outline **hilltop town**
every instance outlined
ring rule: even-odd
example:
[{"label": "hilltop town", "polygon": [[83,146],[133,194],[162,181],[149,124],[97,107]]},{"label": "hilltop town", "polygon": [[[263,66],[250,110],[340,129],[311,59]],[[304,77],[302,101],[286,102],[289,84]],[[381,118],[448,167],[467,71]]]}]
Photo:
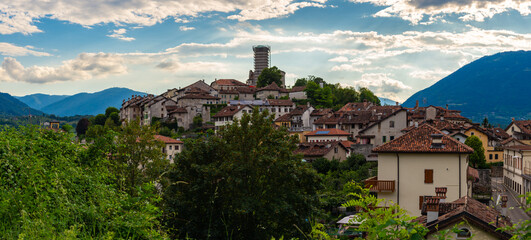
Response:
[{"label": "hilltop town", "polygon": [[[193,131],[209,131],[215,133],[256,111],[270,114],[273,127],[287,132],[298,139],[298,148],[293,152],[302,155],[303,161],[313,164],[326,160],[343,162],[354,156],[361,156],[369,163],[374,163],[374,170],[363,183],[375,197],[398,204],[432,233],[444,229],[450,229],[456,221],[467,221],[468,225],[462,228],[465,237],[481,235],[497,239],[508,239],[512,234],[495,229],[512,224],[506,205],[511,197],[510,207],[526,206],[524,195],[531,192],[531,121],[513,120],[506,129],[490,125],[487,119],[482,123],[475,123],[461,115],[461,111],[450,109],[448,105],[420,107],[418,103],[412,108],[403,107],[398,104],[382,106],[374,99],[362,98],[338,106],[328,107],[316,103],[315,89],[323,89],[327,83],[314,77],[289,88],[285,88],[284,77],[285,73],[281,71],[277,80],[259,87],[257,73],[270,70],[263,45],[255,49],[255,70],[250,72],[248,80],[244,83],[235,79],[216,79],[210,83],[200,80],[188,86],[170,89],[159,95],[134,95],[124,100],[120,112],[120,119],[126,123],[138,119],[140,124],[148,126],[157,121],[182,132]],[[168,159],[174,159],[184,147],[182,141],[165,137],[160,139],[166,142]],[[500,198],[497,202],[490,202],[491,198]],[[515,221],[525,220],[527,216]]]}]

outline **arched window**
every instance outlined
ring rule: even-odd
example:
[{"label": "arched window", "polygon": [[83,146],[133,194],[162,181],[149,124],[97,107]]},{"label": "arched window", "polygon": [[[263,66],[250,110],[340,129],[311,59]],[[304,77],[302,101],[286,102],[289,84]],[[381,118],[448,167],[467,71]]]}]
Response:
[{"label": "arched window", "polygon": [[464,227],[459,229],[460,231],[457,233],[456,238],[457,239],[466,239],[471,237],[472,236],[471,232],[468,228]]}]

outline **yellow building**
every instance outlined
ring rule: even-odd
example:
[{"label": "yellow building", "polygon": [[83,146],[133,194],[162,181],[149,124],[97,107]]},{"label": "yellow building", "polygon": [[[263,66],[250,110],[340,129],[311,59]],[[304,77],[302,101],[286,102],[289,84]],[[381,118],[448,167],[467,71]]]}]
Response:
[{"label": "yellow building", "polygon": [[285,127],[289,129],[290,127],[291,129],[291,114],[289,113],[287,113],[281,116],[276,119],[275,119],[274,123],[275,125]]},{"label": "yellow building", "polygon": [[477,126],[473,125],[467,129],[464,133],[468,137],[472,136],[476,136],[481,140],[483,147],[485,151],[485,158],[488,163],[498,162],[502,162],[503,160],[503,150],[497,150],[494,146],[496,142],[497,141],[495,137],[489,134],[484,130]]}]

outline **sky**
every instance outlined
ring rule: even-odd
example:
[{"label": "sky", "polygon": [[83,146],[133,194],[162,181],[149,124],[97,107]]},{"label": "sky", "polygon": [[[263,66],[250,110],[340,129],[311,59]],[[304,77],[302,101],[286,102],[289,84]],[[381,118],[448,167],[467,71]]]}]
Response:
[{"label": "sky", "polygon": [[296,79],[312,75],[322,77],[325,81],[353,87],[367,87],[380,96],[402,102],[416,92],[428,87],[463,66],[483,56],[505,51],[531,50],[531,0],[265,0],[91,0],[55,0],[51,1],[21,0],[0,0],[0,91],[19,96],[37,93],[68,95],[83,92],[95,92],[112,87],[125,87],[158,95],[169,89],[183,87],[201,79],[209,83],[216,79],[231,78],[245,82],[253,65],[253,45],[271,45],[271,64],[286,72],[286,85],[293,85]]}]

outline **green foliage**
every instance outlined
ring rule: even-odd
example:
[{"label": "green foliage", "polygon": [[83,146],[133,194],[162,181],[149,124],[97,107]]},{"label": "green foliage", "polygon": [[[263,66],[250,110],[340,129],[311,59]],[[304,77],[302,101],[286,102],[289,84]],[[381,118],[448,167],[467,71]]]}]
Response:
[{"label": "green foliage", "polygon": [[218,131],[218,136],[211,135],[207,137],[185,142],[185,150],[177,157],[173,171],[169,174],[171,182],[164,195],[166,224],[173,237],[178,238],[190,237],[200,239],[267,239],[283,236],[298,236],[300,232],[293,225],[308,233],[311,227],[308,221],[314,212],[318,202],[316,194],[319,179],[314,170],[302,162],[301,156],[292,154],[296,147],[297,139],[291,136],[285,131],[273,128],[271,123],[273,119],[269,117],[267,111],[261,113],[255,109],[251,115],[245,114],[242,119]]},{"label": "green foliage", "polygon": [[402,209],[397,205],[391,202],[386,202],[382,199],[379,199],[373,195],[371,195],[369,189],[366,189],[353,182],[349,183],[351,189],[356,190],[348,194],[354,198],[349,200],[342,206],[349,207],[357,207],[361,211],[356,215],[363,220],[358,229],[367,233],[367,239],[423,239],[428,232],[427,228],[417,222],[411,222],[414,218],[407,215],[406,211]]},{"label": "green foliage", "polygon": [[203,120],[201,115],[197,115],[195,116],[194,116],[193,120],[193,124],[194,128],[201,127],[203,123]]},{"label": "green foliage", "polygon": [[114,175],[109,170],[108,166],[113,164],[104,152],[94,155],[89,153],[93,148],[85,148],[71,142],[71,135],[33,127],[3,128],[0,132],[0,239],[98,239],[105,238],[128,239],[157,239],[164,238],[159,229],[160,223],[156,220],[162,213],[154,204],[159,201],[153,183],[147,183],[138,188],[135,198],[116,188]]},{"label": "green foliage", "polygon": [[63,124],[61,127],[62,131],[63,129],[64,131],[69,133],[73,131],[74,128],[70,125],[68,124]]},{"label": "green foliage", "polygon": [[78,136],[82,136],[86,134],[87,131],[90,124],[89,120],[87,118],[83,118],[79,120],[76,126],[76,132]]},{"label": "green foliage", "polygon": [[377,96],[373,95],[375,94],[367,88],[363,88],[363,87],[359,89],[360,95],[360,101],[362,101],[366,100],[369,102],[371,102],[377,105],[380,105],[380,101]]},{"label": "green foliage", "polygon": [[258,77],[257,86],[258,87],[264,87],[274,82],[279,86],[283,85],[282,84],[281,77],[282,79],[281,71],[275,66],[274,66],[270,68],[264,68]]},{"label": "green foliage", "polygon": [[475,168],[484,166],[486,162],[483,145],[481,140],[476,136],[472,135],[465,140],[465,144],[470,147],[474,149],[473,153],[469,155],[469,165]]},{"label": "green foliage", "polygon": [[301,78],[297,79],[294,85],[295,87],[300,86],[306,86],[308,81],[306,78]]},{"label": "green foliage", "polygon": [[119,114],[119,110],[117,108],[113,107],[108,107],[105,111],[105,117],[107,118],[111,117],[112,114],[115,113]]},{"label": "green foliage", "polygon": [[94,117],[94,121],[92,123],[95,125],[99,125],[104,126],[105,124],[106,119],[107,119],[105,115],[103,114],[99,114]]},{"label": "green foliage", "polygon": [[115,125],[116,126],[120,126],[121,122],[120,119],[119,112],[113,112],[109,115],[108,119],[111,119]]}]

